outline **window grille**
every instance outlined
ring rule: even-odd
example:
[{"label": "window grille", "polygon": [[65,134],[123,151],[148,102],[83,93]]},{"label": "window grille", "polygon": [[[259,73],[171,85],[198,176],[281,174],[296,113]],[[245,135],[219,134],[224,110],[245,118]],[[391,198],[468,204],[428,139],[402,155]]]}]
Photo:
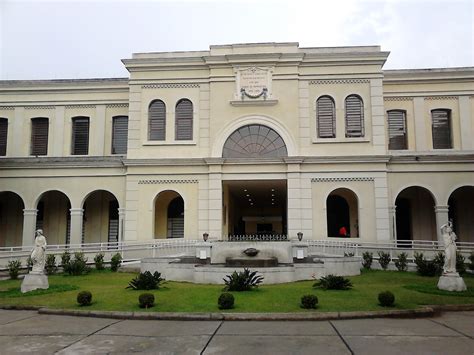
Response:
[{"label": "window grille", "polygon": [[112,154],[127,154],[128,125],[128,116],[117,116],[113,117],[112,138]]},{"label": "window grille", "polygon": [[40,118],[33,118],[31,121],[32,125],[31,126],[31,144],[30,155],[36,156],[47,155],[48,145],[48,134],[49,122],[48,118],[38,117]]},{"label": "window grille", "polygon": [[6,154],[7,143],[8,127],[8,119],[4,118],[0,118],[0,156],[5,156]]},{"label": "window grille", "polygon": [[432,131],[433,145],[433,149],[452,149],[451,130],[451,110],[445,109],[436,109],[431,111],[432,119]]},{"label": "window grille", "polygon": [[364,108],[362,99],[357,95],[349,95],[345,101],[345,109],[346,137],[364,137]]},{"label": "window grille", "polygon": [[88,155],[89,141],[89,117],[74,117],[72,120],[73,123],[72,128],[72,150],[71,155]]},{"label": "window grille", "polygon": [[319,138],[336,138],[336,122],[335,107],[334,100],[329,96],[321,96],[317,101],[316,109],[317,113],[317,132]]},{"label": "window grille", "polygon": [[402,110],[391,110],[387,112],[388,126],[389,150],[402,150],[407,149],[407,140],[406,117],[406,111]]},{"label": "window grille", "polygon": [[182,99],[176,104],[175,132],[176,140],[193,140],[193,105],[191,101],[187,99]]},{"label": "window grille", "polygon": [[151,103],[149,107],[148,118],[148,140],[152,141],[156,140],[160,141],[164,141],[166,138],[166,108],[164,102],[160,100],[156,100]]}]

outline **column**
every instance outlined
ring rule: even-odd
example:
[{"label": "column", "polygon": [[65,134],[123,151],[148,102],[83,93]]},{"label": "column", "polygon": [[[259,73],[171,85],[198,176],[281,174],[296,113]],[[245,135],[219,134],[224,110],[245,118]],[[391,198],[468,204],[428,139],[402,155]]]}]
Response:
[{"label": "column", "polygon": [[121,242],[124,240],[124,236],[123,235],[124,231],[125,213],[126,209],[124,208],[118,208],[119,223],[118,236],[118,241]]},{"label": "column", "polygon": [[210,238],[215,238],[222,239],[222,207],[223,203],[222,198],[222,159],[213,159],[208,161],[209,166],[208,195],[208,200],[209,202],[208,207],[209,211],[208,215],[209,221],[208,225],[209,229],[208,233]]},{"label": "column", "polygon": [[84,210],[81,208],[72,208],[70,209],[71,221],[71,229],[70,244],[74,244],[78,245],[82,244],[82,238],[83,218],[83,214]]},{"label": "column", "polygon": [[388,210],[389,214],[390,238],[390,239],[396,243],[397,239],[396,224],[396,205],[392,205],[394,206],[389,206]]},{"label": "column", "polygon": [[23,209],[23,226],[22,247],[29,247],[25,249],[27,249],[33,245],[35,235],[37,211],[37,209]]},{"label": "column", "polygon": [[298,232],[302,232],[302,228],[301,189],[301,183],[300,162],[296,161],[287,161],[287,191],[288,195],[287,198],[288,202],[287,211],[287,218],[288,238],[292,239],[296,238]]},{"label": "column", "polygon": [[[391,223],[389,215],[388,189],[387,184],[387,177],[386,173],[383,173],[374,178],[375,205],[376,227],[376,233],[377,241],[386,242],[390,241],[391,235]],[[361,217],[359,215],[359,220]]]},{"label": "column", "polygon": [[448,221],[448,216],[449,206],[445,205],[434,206],[436,218],[437,237],[438,241],[442,244],[443,240],[440,229],[442,225],[447,223]]}]

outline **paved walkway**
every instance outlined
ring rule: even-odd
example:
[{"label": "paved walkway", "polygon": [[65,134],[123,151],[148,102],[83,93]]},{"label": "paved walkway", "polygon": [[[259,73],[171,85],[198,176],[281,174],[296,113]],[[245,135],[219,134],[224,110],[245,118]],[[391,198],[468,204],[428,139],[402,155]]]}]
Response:
[{"label": "paved walkway", "polygon": [[97,354],[141,352],[153,354],[300,354],[374,354],[378,355],[401,354],[474,354],[474,312],[458,312],[446,313],[439,317],[422,319],[368,319],[325,321],[187,321],[125,320],[48,315],[40,315],[34,311],[22,311],[0,310],[0,354],[11,354],[29,352],[40,354]]}]

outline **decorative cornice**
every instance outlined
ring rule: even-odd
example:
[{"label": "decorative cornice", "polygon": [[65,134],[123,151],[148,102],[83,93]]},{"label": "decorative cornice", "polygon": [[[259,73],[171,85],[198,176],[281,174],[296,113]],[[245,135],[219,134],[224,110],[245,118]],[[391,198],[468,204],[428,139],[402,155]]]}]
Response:
[{"label": "decorative cornice", "polygon": [[198,183],[198,179],[165,179],[163,180],[140,180],[139,179],[138,184],[189,184]]},{"label": "decorative cornice", "polygon": [[374,181],[374,177],[341,177],[337,178],[335,177],[333,178],[313,178],[312,177],[311,182],[340,182],[369,181]]},{"label": "decorative cornice", "polygon": [[13,110],[16,108],[13,106],[0,106],[0,110]]},{"label": "decorative cornice", "polygon": [[428,96],[430,97],[425,97],[424,100],[458,100],[458,97],[456,96]]},{"label": "decorative cornice", "polygon": [[66,105],[65,108],[68,109],[80,109],[93,108],[97,107],[94,105]]},{"label": "decorative cornice", "polygon": [[107,103],[106,108],[128,108],[129,106],[129,104],[127,103],[123,103],[119,104],[108,104]]},{"label": "decorative cornice", "polygon": [[30,157],[12,158],[2,157],[0,160],[0,168],[5,169],[10,168],[15,169],[19,168],[26,169],[66,168],[123,168],[123,158],[120,156],[71,156],[69,157]]},{"label": "decorative cornice", "polygon": [[199,84],[189,83],[180,84],[178,83],[171,83],[167,84],[154,84],[142,85],[142,89],[148,89],[167,88],[199,88],[200,86]]},{"label": "decorative cornice", "polygon": [[336,84],[355,84],[368,83],[371,81],[368,79],[338,79],[334,80],[311,80],[308,85],[317,85]]},{"label": "decorative cornice", "polygon": [[404,97],[384,97],[384,101],[412,101],[413,99],[413,97],[410,97],[406,96]]},{"label": "decorative cornice", "polygon": [[25,110],[42,109],[51,110],[55,108],[54,106],[42,106],[39,105],[35,106],[24,106]]}]

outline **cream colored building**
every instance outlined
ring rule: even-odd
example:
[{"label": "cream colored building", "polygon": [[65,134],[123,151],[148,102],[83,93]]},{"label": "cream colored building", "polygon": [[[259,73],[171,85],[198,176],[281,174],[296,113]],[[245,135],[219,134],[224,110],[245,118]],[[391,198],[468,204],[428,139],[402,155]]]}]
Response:
[{"label": "cream colored building", "polygon": [[338,239],[344,227],[349,237],[359,241],[437,240],[439,227],[451,217],[460,242],[474,242],[474,68],[455,68],[412,70],[382,70],[389,53],[376,46],[322,48],[299,48],[298,43],[266,43],[211,46],[209,51],[156,53],[139,53],[122,61],[130,73],[130,78],[0,82],[0,247],[31,245],[35,228],[43,228],[49,244],[127,241],[144,241],[160,238],[200,239],[204,232],[217,239],[235,235],[286,235],[293,239],[301,231],[306,239]]}]

